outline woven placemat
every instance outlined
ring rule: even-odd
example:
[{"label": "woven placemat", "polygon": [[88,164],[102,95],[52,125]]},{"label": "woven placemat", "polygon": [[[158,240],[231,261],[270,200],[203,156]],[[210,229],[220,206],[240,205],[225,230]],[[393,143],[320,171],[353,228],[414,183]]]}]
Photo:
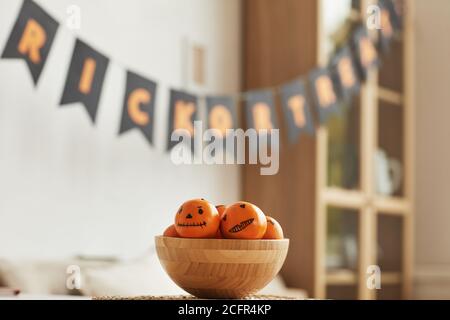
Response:
[{"label": "woven placemat", "polygon": [[[158,296],[144,295],[142,296],[103,296],[93,297],[93,300],[205,300],[189,295],[185,295],[163,296]],[[249,295],[241,300],[300,300],[299,298],[293,297],[273,295]]]}]

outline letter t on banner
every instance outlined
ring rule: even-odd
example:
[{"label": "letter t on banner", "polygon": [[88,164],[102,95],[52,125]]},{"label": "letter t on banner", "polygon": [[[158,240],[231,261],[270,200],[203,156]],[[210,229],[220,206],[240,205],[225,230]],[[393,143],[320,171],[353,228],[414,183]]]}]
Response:
[{"label": "letter t on banner", "polygon": [[79,102],[84,104],[93,123],[95,123],[96,116],[101,93],[106,71],[109,63],[109,59],[77,38],[75,45],[63,93],[60,104],[62,105]]},{"label": "letter t on banner", "polygon": [[43,69],[59,25],[56,21],[34,2],[25,0],[22,5],[19,15],[13,27],[12,31],[2,54],[2,58],[17,58],[25,60],[32,76],[34,84],[37,84],[41,73]]}]

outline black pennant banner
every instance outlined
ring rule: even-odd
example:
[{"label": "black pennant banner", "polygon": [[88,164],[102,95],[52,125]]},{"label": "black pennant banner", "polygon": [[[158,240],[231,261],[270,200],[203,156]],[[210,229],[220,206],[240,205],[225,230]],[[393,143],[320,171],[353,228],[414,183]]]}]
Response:
[{"label": "black pennant banner", "polygon": [[217,130],[221,137],[226,138],[226,129],[233,129],[237,127],[236,118],[236,104],[233,98],[228,96],[207,96],[206,99],[207,114],[208,120],[208,128]]},{"label": "black pennant banner", "polygon": [[313,100],[319,115],[320,122],[323,123],[327,121],[328,117],[332,114],[337,112],[339,106],[338,97],[336,93],[330,71],[326,68],[317,68],[311,72],[309,77],[312,90],[312,94]]},{"label": "black pennant banner", "polygon": [[60,105],[63,105],[80,102],[84,105],[93,123],[95,123],[96,116],[101,93],[107,68],[109,63],[109,59],[82,41],[77,38],[75,45],[61,100]]},{"label": "black pennant banner", "polygon": [[198,110],[198,106],[197,97],[182,91],[172,90],[170,92],[169,112],[168,127],[169,127],[168,134],[168,142],[167,147],[169,151],[171,149],[181,141],[173,141],[171,138],[173,132],[181,137],[186,137],[184,133],[188,134],[188,138],[190,137],[191,141],[191,145],[193,148],[194,128],[194,122],[197,118]]},{"label": "black pennant banner", "polygon": [[253,128],[257,130],[268,130],[270,134],[270,130],[274,129],[278,126],[273,94],[272,90],[254,90],[246,93],[246,110],[247,124],[248,128]]},{"label": "black pennant banner", "polygon": [[25,60],[32,76],[33,81],[35,85],[37,84],[41,73],[44,67],[59,25],[56,21],[34,2],[26,0],[24,1],[17,19],[13,27],[12,31],[2,54],[2,58],[16,58]]},{"label": "black pennant banner", "polygon": [[[278,124],[274,98],[276,93],[280,93],[283,112],[287,126],[289,141],[294,144],[302,133],[314,134],[315,128],[312,107],[316,107],[320,123],[324,123],[330,115],[338,111],[341,102],[347,101],[360,91],[361,82],[365,81],[369,70],[379,67],[380,59],[377,49],[387,50],[394,37],[402,29],[403,17],[402,1],[379,0],[381,29],[379,31],[379,43],[375,45],[364,25],[360,24],[348,35],[347,45],[342,46],[336,53],[330,62],[328,68],[318,67],[301,79],[284,84],[276,88],[250,91],[239,95],[244,97],[247,128],[252,128],[256,131],[278,129]],[[7,59],[21,59],[25,61],[36,86],[45,65],[59,26],[58,22],[31,0],[24,0],[1,57]],[[61,106],[76,103],[83,103],[92,122],[95,123],[101,95],[110,59],[81,40],[76,39],[60,102]],[[119,135],[134,129],[140,130],[150,144],[153,144],[155,106],[157,83],[127,70],[126,89],[123,98],[122,113],[119,131]],[[195,122],[199,114],[198,97],[183,91],[171,90],[170,95],[168,125],[168,150],[187,138],[194,148]],[[227,129],[238,129],[237,114],[238,100],[231,96],[205,96],[208,129],[215,129],[224,139]],[[259,134],[260,142],[265,137]],[[273,131],[271,137],[277,137]]]},{"label": "black pennant banner", "polygon": [[154,114],[157,84],[132,72],[128,71],[127,74],[126,87],[123,104],[123,108],[121,121],[119,135],[126,132],[131,129],[136,128],[140,130],[146,138],[149,143],[153,144],[153,134]]},{"label": "black pennant banner", "polygon": [[338,51],[334,56],[331,61],[330,66],[335,87],[340,99],[348,102],[352,96],[359,92],[360,88],[360,83],[357,72],[351,52],[350,48],[347,45]]},{"label": "black pennant banner", "polygon": [[297,142],[299,135],[303,132],[310,134],[314,134],[315,129],[311,112],[311,108],[308,99],[304,82],[300,79],[284,85],[281,88],[281,100],[287,126],[289,142],[293,143]]}]

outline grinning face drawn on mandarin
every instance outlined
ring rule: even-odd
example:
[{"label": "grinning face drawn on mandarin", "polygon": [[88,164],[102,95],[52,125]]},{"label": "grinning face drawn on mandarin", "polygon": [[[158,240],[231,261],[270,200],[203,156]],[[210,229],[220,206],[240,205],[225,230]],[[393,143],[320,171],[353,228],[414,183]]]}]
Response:
[{"label": "grinning face drawn on mandarin", "polygon": [[267,228],[265,233],[263,237],[263,239],[282,239],[284,238],[283,231],[281,226],[274,218],[267,216],[266,215],[267,223]]},{"label": "grinning face drawn on mandarin", "polygon": [[220,225],[220,220],[218,210],[210,203],[203,199],[195,199],[187,201],[181,205],[176,214],[175,219],[175,228],[179,236],[185,238],[214,238]]},{"label": "grinning face drawn on mandarin", "polygon": [[163,236],[170,237],[179,237],[177,232],[176,231],[175,227],[173,224],[171,225],[165,229],[164,234],[163,232]]},{"label": "grinning face drawn on mandarin", "polygon": [[267,222],[264,213],[256,206],[250,203],[241,201],[226,208],[221,220],[221,230],[222,234],[225,238],[244,239],[261,239],[266,232]]}]

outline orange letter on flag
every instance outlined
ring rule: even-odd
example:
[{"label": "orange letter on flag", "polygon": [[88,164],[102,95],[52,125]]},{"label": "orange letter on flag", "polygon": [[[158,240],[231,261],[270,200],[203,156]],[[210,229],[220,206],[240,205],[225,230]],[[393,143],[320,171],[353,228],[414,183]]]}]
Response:
[{"label": "orange letter on flag", "polygon": [[273,129],[273,125],[271,119],[271,110],[269,106],[265,103],[259,102],[261,103],[256,103],[253,107],[253,109],[254,126],[257,131],[264,129],[269,130]]},{"label": "orange letter on flag", "polygon": [[322,76],[318,77],[316,81],[317,95],[318,93],[319,100],[321,107],[327,108],[331,105],[336,102],[336,97],[333,90],[333,85],[330,78],[327,76]]},{"label": "orange letter on flag", "polygon": [[175,103],[174,124],[174,130],[183,129],[187,130],[192,137],[194,133],[194,130],[191,119],[192,115],[195,111],[195,104],[191,102],[187,102],[179,100]]},{"label": "orange letter on flag", "polygon": [[148,104],[151,99],[151,94],[147,90],[142,88],[138,88],[132,92],[129,96],[127,103],[128,112],[130,117],[137,125],[144,126],[148,124],[150,119],[148,113],[144,112],[140,109],[141,104]]},{"label": "orange letter on flag", "polygon": [[79,86],[79,91],[84,94],[86,95],[90,93],[94,76],[95,74],[96,66],[96,62],[95,60],[91,58],[87,58],[84,63],[80,79]]},{"label": "orange letter on flag", "polygon": [[211,111],[209,117],[209,122],[210,128],[214,129],[218,131],[222,137],[226,137],[226,130],[228,129],[232,129],[233,125],[233,121],[232,116],[230,112],[225,106],[221,105],[216,105]]},{"label": "orange letter on flag", "polygon": [[47,38],[46,33],[44,29],[37,21],[33,19],[29,19],[26,25],[21,38],[18,45],[18,51],[24,55],[28,55],[29,59],[35,64],[39,64],[41,61],[41,57],[40,50],[44,45]]},{"label": "orange letter on flag", "polygon": [[305,98],[300,95],[296,95],[289,98],[288,102],[288,106],[289,108],[292,112],[294,116],[294,121],[296,125],[296,126],[300,128],[304,126],[306,122],[305,117],[304,110],[305,102]]}]

